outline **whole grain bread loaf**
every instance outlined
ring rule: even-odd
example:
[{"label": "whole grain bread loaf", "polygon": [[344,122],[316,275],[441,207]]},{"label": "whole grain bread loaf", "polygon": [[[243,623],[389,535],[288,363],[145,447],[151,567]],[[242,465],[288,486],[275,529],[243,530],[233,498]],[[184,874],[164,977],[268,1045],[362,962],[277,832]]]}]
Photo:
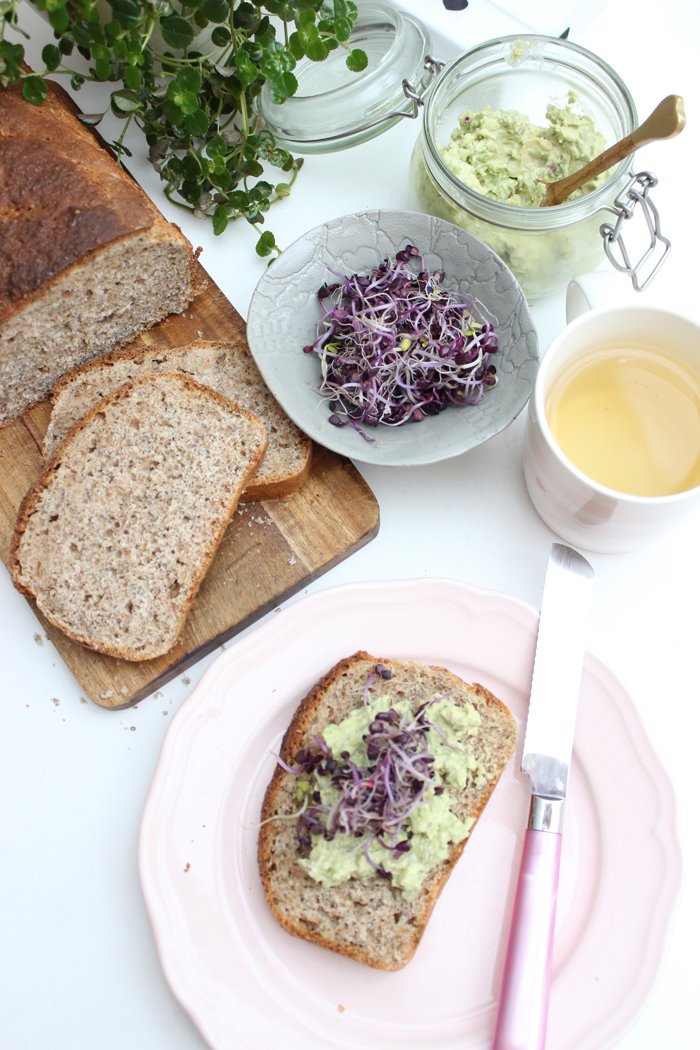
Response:
[{"label": "whole grain bread loaf", "polygon": [[99,400],[125,382],[140,375],[165,371],[181,372],[210,387],[259,417],[265,425],[268,437],[267,452],[242,496],[243,500],[262,499],[286,495],[300,487],[309,474],[312,452],[310,439],[291,422],[268,389],[246,345],[242,343],[218,343],[199,340],[185,347],[164,347],[132,348],[95,360],[68,373],[57,385],[52,395],[52,412],[44,444],[44,455],[48,458],[69,429]]},{"label": "whole grain bread loaf", "polygon": [[243,491],[264,452],[266,437],[261,421],[217,393],[180,374],[163,373],[134,380],[97,404],[72,430],[21,505],[11,547],[9,568],[16,587],[33,597],[42,614],[67,635],[88,648],[134,662],[153,658],[173,649],[195,597]]},{"label": "whole grain bread loaf", "polygon": [[[298,778],[278,763],[265,795],[262,808],[258,850],[259,870],[266,897],[277,920],[287,932],[379,969],[394,970],[405,966],[413,956],[439,894],[463,850],[467,839],[451,845],[448,857],[430,871],[418,896],[410,900],[379,874],[368,879],[352,879],[331,887],[312,879],[298,862],[305,852],[296,835],[296,821],[292,815],[299,812]],[[378,666],[391,672],[389,680],[381,679],[381,692],[390,705],[406,699],[414,712],[428,699],[449,694],[449,699],[458,704],[472,704],[480,718],[478,733],[469,743],[485,774],[484,782],[451,794],[451,809],[461,820],[478,820],[515,747],[515,724],[506,706],[481,685],[468,685],[447,669],[406,661],[380,659],[360,651],[335,665],[301,702],[282,741],[280,759],[293,768],[299,753],[331,723],[340,723],[351,712],[365,703],[365,691]]]},{"label": "whole grain bread loaf", "polygon": [[205,283],[191,245],[176,227],[166,221],[149,199],[75,115],[65,93],[51,84],[48,97],[40,107],[27,103],[16,88],[0,89],[0,426],[46,396],[58,378],[69,369],[126,343],[170,314],[183,312]]}]

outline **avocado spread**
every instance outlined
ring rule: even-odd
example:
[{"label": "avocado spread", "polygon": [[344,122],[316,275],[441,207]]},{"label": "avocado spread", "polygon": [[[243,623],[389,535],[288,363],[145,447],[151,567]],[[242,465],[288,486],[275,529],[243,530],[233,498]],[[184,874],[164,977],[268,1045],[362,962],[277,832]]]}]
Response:
[{"label": "avocado spread", "polygon": [[[470,111],[462,115],[458,126],[452,133],[450,143],[441,150],[446,165],[467,187],[489,198],[520,207],[540,207],[547,184],[573,174],[605,149],[605,141],[589,116],[575,112],[572,106],[576,99],[570,92],[567,106],[549,105],[546,110],[547,127],[533,124],[526,115],[514,110],[496,110]],[[572,199],[589,193],[604,181],[605,174],[587,183],[572,195]]]},{"label": "avocado spread", "polygon": [[[417,896],[428,873],[448,856],[451,847],[467,837],[475,820],[461,819],[452,810],[453,796],[468,787],[486,784],[486,774],[471,752],[470,741],[479,730],[480,717],[474,706],[457,704],[447,698],[432,698],[417,717],[407,700],[391,704],[381,696],[359,707],[338,724],[328,724],[322,735],[325,776],[313,771],[299,778],[296,796],[305,809],[324,813],[324,824],[315,826],[308,840],[308,854],[298,861],[311,878],[329,887],[353,879],[367,879],[381,874],[408,898]],[[394,814],[386,825],[377,825],[378,794],[386,811]],[[344,805],[347,827],[328,829]],[[340,788],[336,767],[350,771]],[[413,792],[419,792],[416,805],[408,797]],[[407,816],[395,818],[403,804]]]}]

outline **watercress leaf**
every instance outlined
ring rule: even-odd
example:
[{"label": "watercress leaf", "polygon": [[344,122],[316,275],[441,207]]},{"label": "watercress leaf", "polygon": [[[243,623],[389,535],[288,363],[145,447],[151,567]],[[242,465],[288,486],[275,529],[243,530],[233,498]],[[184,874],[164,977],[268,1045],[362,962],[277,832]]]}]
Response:
[{"label": "watercress leaf", "polygon": [[100,58],[95,61],[94,70],[95,79],[101,82],[108,81],[110,78],[111,70],[111,66],[108,59]]},{"label": "watercress leaf", "polygon": [[200,183],[196,180],[190,180],[186,179],[182,184],[179,192],[183,198],[191,204],[195,204],[199,199],[201,195],[201,188]]},{"label": "watercress leaf", "polygon": [[199,108],[199,98],[197,93],[190,90],[183,86],[178,78],[169,83],[166,93],[166,98],[172,102],[184,116],[192,114]]},{"label": "watercress leaf", "polygon": [[135,0],[110,0],[113,16],[116,20],[124,24],[131,22],[137,22],[141,16],[141,5]]},{"label": "watercress leaf", "polygon": [[315,28],[316,23],[315,12],[312,8],[305,8],[300,4],[295,20],[297,27],[300,31],[303,29],[307,29],[313,26]]},{"label": "watercress leaf", "polygon": [[334,20],[333,27],[337,40],[341,42],[347,41],[351,35],[353,23],[348,17],[338,17]]},{"label": "watercress leaf", "polygon": [[198,107],[193,113],[187,115],[183,123],[186,131],[192,136],[201,138],[205,137],[209,128],[210,124],[209,116],[203,109]]},{"label": "watercress leaf", "polygon": [[248,33],[254,32],[260,24],[261,20],[259,13],[253,5],[246,2],[242,2],[234,9],[234,24],[236,28]]},{"label": "watercress leaf", "polygon": [[175,126],[179,125],[182,118],[181,112],[178,106],[174,102],[167,98],[163,100],[162,107],[162,111],[165,118],[168,122]]},{"label": "watercress leaf", "polygon": [[271,152],[267,158],[272,165],[279,168],[284,171],[290,171],[294,165],[294,159],[291,153],[281,148],[277,148]]},{"label": "watercress leaf", "polygon": [[225,231],[229,221],[229,217],[226,208],[221,204],[215,211],[212,218],[212,224],[215,235],[219,235]]},{"label": "watercress leaf", "polygon": [[87,28],[80,24],[72,26],[71,32],[78,47],[88,49],[92,42],[92,36]]},{"label": "watercress leaf", "polygon": [[360,49],[352,49],[346,59],[346,64],[349,69],[354,72],[360,72],[367,68],[368,60],[366,53]]},{"label": "watercress leaf", "polygon": [[258,154],[264,157],[275,147],[275,139],[271,132],[265,128],[261,129],[248,137],[248,143]]},{"label": "watercress leaf", "polygon": [[111,105],[112,111],[117,116],[135,112],[142,108],[141,100],[136,92],[126,89],[122,89],[113,92],[111,96]]},{"label": "watercress leaf", "polygon": [[49,22],[51,26],[57,34],[61,34],[67,30],[69,25],[69,16],[64,6],[54,10],[49,13]]},{"label": "watercress leaf", "polygon": [[276,246],[275,241],[274,234],[268,230],[261,235],[256,245],[256,253],[261,257],[265,257],[271,254],[274,250]]},{"label": "watercress leaf", "polygon": [[230,42],[231,38],[230,30],[225,26],[217,26],[212,33],[212,42],[219,47],[224,47]]},{"label": "watercress leaf", "polygon": [[225,155],[228,148],[223,136],[217,134],[212,137],[207,144],[205,151],[207,155],[213,158],[219,155]]},{"label": "watercress leaf", "polygon": [[229,13],[229,5],[228,0],[204,0],[198,7],[198,12],[212,22],[218,23],[227,21]]},{"label": "watercress leaf", "polygon": [[65,56],[70,56],[74,48],[74,40],[69,36],[63,36],[59,41],[58,46],[60,53]]},{"label": "watercress leaf", "polygon": [[239,169],[244,175],[256,177],[262,175],[264,170],[261,164],[254,160],[245,159],[239,164]]},{"label": "watercress leaf", "polygon": [[235,67],[237,71],[238,78],[243,88],[253,83],[257,78],[259,74],[258,69],[245,50],[241,49],[235,57]]},{"label": "watercress leaf", "polygon": [[313,61],[322,61],[327,57],[328,51],[314,23],[313,25],[307,25],[299,27],[299,38],[303,48],[305,55]]},{"label": "watercress leaf", "polygon": [[50,44],[42,48],[41,56],[47,70],[51,72],[57,69],[61,63],[61,52],[57,46]]},{"label": "watercress leaf", "polygon": [[24,80],[22,88],[22,94],[25,100],[30,103],[36,105],[40,105],[45,99],[48,93],[48,89],[46,83],[41,77],[34,75],[30,75]]},{"label": "watercress leaf", "polygon": [[271,97],[274,103],[281,104],[295,93],[298,87],[298,83],[296,78],[292,73],[284,72],[269,77],[271,93]]},{"label": "watercress leaf", "polygon": [[0,82],[6,85],[11,83],[15,83],[19,79],[24,59],[24,49],[22,45],[12,43],[5,40],[0,40]]},{"label": "watercress leaf", "polygon": [[123,78],[126,86],[134,90],[138,90],[142,85],[142,76],[140,70],[135,66],[127,66],[124,71]]},{"label": "watercress leaf", "polygon": [[183,50],[187,49],[194,39],[194,31],[190,22],[183,18],[177,15],[170,15],[160,20],[160,27],[163,38],[167,44],[177,50]]},{"label": "watercress leaf", "polygon": [[202,77],[196,68],[189,66],[179,69],[176,75],[175,81],[183,90],[194,93],[198,93],[202,85]]},{"label": "watercress leaf", "polygon": [[254,31],[254,39],[264,47],[269,47],[275,42],[275,28],[267,17],[260,20],[258,28]]}]

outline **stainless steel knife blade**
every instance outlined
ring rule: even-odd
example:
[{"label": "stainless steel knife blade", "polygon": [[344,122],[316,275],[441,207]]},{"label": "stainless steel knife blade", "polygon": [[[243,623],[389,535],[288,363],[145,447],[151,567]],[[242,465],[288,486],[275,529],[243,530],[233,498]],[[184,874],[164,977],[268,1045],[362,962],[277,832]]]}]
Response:
[{"label": "stainless steel knife blade", "polygon": [[572,548],[555,542],[552,546],[546,571],[537,640],[530,699],[523,750],[522,769],[531,779],[533,793],[563,799],[566,793],[573,743],[587,628],[592,600],[594,571],[588,561]]}]

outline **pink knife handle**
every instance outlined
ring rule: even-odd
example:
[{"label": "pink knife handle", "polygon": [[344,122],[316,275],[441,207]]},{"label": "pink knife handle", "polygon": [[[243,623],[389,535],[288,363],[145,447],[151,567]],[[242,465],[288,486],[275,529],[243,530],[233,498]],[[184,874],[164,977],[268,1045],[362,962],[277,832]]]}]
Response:
[{"label": "pink knife handle", "polygon": [[529,828],[526,833],[502,983],[497,1021],[492,1050],[544,1050],[551,972],[562,837],[560,833]]}]

